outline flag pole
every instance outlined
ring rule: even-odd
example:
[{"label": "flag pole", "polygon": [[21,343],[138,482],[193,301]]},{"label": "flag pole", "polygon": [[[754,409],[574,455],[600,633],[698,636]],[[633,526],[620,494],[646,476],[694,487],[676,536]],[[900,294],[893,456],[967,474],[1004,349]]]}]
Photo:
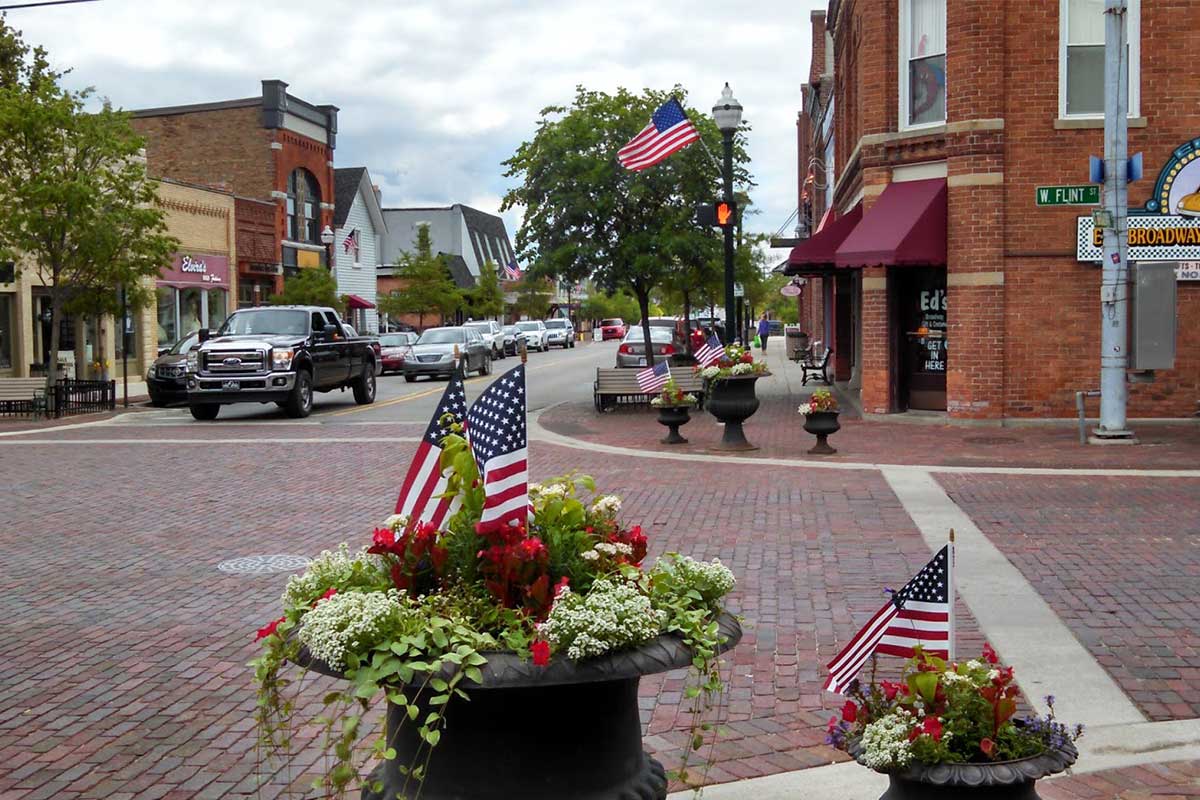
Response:
[{"label": "flag pole", "polygon": [[947,651],[948,661],[953,661],[955,656],[955,584],[954,580],[955,562],[955,533],[952,527],[949,532],[949,546],[947,564],[948,614],[948,647]]}]

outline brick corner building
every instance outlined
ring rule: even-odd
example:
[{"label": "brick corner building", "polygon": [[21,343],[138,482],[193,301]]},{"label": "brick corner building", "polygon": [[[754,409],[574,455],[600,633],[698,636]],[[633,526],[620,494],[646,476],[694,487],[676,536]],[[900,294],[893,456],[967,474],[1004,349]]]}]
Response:
[{"label": "brick corner building", "polygon": [[208,103],[147,109],[132,112],[134,128],[145,138],[150,175],[232,191],[236,197],[238,307],[257,305],[282,289],[282,277],[303,268],[329,267],[328,252],[319,235],[334,222],[334,159],[338,109],[331,105],[314,105],[287,93],[288,84],[278,80],[263,80],[261,96]]},{"label": "brick corner building", "polygon": [[[833,348],[836,378],[860,392],[864,412],[891,413],[915,409],[945,411],[950,418],[1072,417],[1076,391],[1099,388],[1100,270],[1085,206],[1038,207],[1035,187],[1086,183],[1088,156],[1103,153],[1103,0],[1049,0],[1043,3],[978,4],[964,0],[832,0],[826,12],[813,13],[813,58],[798,124],[800,207],[813,235],[791,251],[785,273],[808,277],[801,319]],[[1177,6],[1129,0],[1130,152],[1145,152],[1146,178],[1130,185],[1131,262],[1200,260],[1200,247],[1167,245],[1200,240],[1200,79],[1175,69],[1172,54],[1192,52],[1200,21]],[[1132,418],[1191,416],[1200,397],[1200,330],[1187,323],[1200,317],[1200,287],[1180,271],[1175,366],[1130,387],[1129,414]]]}]

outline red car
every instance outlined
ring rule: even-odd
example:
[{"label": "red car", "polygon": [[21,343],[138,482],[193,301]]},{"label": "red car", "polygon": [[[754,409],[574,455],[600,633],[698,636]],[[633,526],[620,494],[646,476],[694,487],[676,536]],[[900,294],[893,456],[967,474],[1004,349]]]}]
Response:
[{"label": "red car", "polygon": [[381,351],[382,373],[403,371],[404,360],[412,354],[412,346],[418,338],[417,334],[412,332],[382,334],[379,338]]},{"label": "red car", "polygon": [[617,339],[623,339],[627,332],[627,327],[623,321],[619,318],[601,320],[601,336],[602,340]]}]

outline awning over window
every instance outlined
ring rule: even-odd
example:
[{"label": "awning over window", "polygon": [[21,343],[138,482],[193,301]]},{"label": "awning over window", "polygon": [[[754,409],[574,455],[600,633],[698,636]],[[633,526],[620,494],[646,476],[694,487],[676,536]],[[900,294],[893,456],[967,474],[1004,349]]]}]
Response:
[{"label": "awning over window", "polygon": [[841,244],[860,222],[863,216],[862,205],[858,204],[846,214],[826,223],[820,230],[793,248],[789,256],[787,265],[782,272],[786,275],[803,274],[815,266],[832,267],[835,262],[835,254]]},{"label": "awning over window", "polygon": [[372,309],[376,308],[375,304],[356,295],[352,294],[346,295],[347,300],[347,304],[350,309]]},{"label": "awning over window", "polygon": [[945,178],[890,183],[860,222],[838,247],[834,261],[840,267],[929,264],[944,266],[947,262],[947,191]]}]

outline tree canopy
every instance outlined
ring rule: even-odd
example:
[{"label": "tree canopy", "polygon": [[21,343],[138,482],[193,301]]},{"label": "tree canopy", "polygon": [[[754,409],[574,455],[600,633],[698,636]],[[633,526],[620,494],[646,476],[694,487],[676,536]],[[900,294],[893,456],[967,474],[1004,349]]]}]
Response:
[{"label": "tree canopy", "polygon": [[490,260],[486,260],[480,267],[480,276],[475,287],[465,293],[467,304],[473,317],[479,319],[485,319],[499,317],[504,313],[504,293],[495,266]]},{"label": "tree canopy", "polygon": [[544,278],[534,277],[531,272],[526,272],[514,288],[515,298],[513,305],[513,311],[519,317],[523,316],[532,319],[542,319],[547,315],[552,293]]},{"label": "tree canopy", "polygon": [[[611,94],[578,88],[570,106],[551,106],[542,111],[533,140],[523,143],[506,163],[506,176],[521,182],[504,197],[502,210],[522,205],[525,219],[517,235],[517,247],[534,275],[576,282],[588,276],[608,293],[625,288],[637,299],[641,318],[647,320],[652,293],[679,269],[680,262],[706,247],[700,241],[712,238],[712,232],[694,224],[695,204],[719,197],[720,170],[698,142],[641,173],[625,170],[616,160],[617,151],[645,126],[654,110],[672,96],[678,99],[710,148],[719,152],[721,137],[711,118],[686,107],[686,93],[678,86],[669,92],[648,90],[636,95],[623,88]],[[752,185],[744,144],[745,126],[735,137],[735,182],[745,189]]]},{"label": "tree canopy", "polygon": [[278,305],[311,305],[335,308],[341,312],[345,311],[345,301],[338,297],[336,281],[331,272],[323,267],[301,268],[298,273],[285,279],[282,292],[271,298],[271,303]]},{"label": "tree canopy", "polygon": [[432,242],[428,226],[420,225],[415,240],[413,251],[402,254],[397,260],[398,276],[403,282],[403,287],[379,298],[378,303],[379,312],[389,315],[418,314],[419,327],[424,328],[424,318],[426,314],[437,313],[441,318],[456,311],[463,304],[463,295],[452,279],[443,256],[432,254]]}]

